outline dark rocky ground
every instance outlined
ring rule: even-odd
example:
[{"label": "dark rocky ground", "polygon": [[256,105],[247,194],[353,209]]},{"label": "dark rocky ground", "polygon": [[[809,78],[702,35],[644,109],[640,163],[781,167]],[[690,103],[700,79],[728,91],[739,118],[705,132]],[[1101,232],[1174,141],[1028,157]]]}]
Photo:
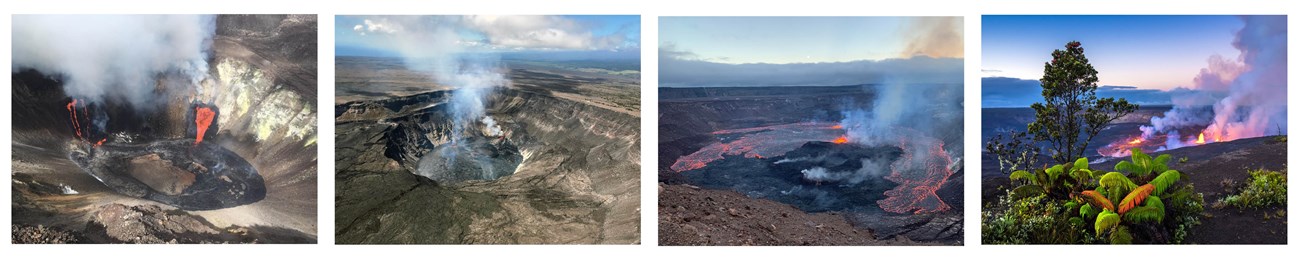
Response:
[{"label": "dark rocky ground", "polygon": [[754,199],[733,191],[704,189],[687,184],[669,185],[660,183],[659,188],[659,245],[670,246],[756,245],[808,246],[815,245],[919,245],[924,243],[912,241],[905,236],[895,236],[889,239],[884,239],[869,230],[851,225],[844,216],[832,212],[810,214],[787,204],[763,199]]}]

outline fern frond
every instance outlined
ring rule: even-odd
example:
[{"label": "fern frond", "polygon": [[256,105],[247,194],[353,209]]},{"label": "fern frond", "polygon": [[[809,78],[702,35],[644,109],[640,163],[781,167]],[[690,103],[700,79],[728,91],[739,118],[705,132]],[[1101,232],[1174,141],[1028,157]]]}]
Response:
[{"label": "fern frond", "polygon": [[1158,209],[1144,206],[1136,208],[1122,216],[1124,221],[1131,223],[1137,223],[1152,222],[1159,223],[1163,221],[1164,213]]},{"label": "fern frond", "polygon": [[1017,170],[1010,174],[1010,179],[1014,181],[1017,180],[1031,180],[1033,176],[1031,172],[1023,170]]},{"label": "fern frond", "polygon": [[1162,173],[1148,183],[1155,186],[1154,195],[1163,195],[1167,188],[1171,186],[1176,182],[1181,179],[1181,173],[1175,170],[1167,170]]},{"label": "fern frond", "polygon": [[1068,176],[1078,184],[1085,183],[1091,179],[1092,172],[1089,168],[1087,158],[1080,158],[1074,162],[1073,167],[1069,170],[1069,174]]},{"label": "fern frond", "polygon": [[1089,166],[1087,159],[1088,158],[1078,158],[1074,163],[1072,171],[1073,170],[1087,170]]},{"label": "fern frond", "polygon": [[1120,203],[1118,207],[1118,213],[1123,214],[1136,207],[1154,191],[1155,187],[1151,184],[1145,184],[1131,191]]},{"label": "fern frond", "polygon": [[1115,165],[1114,170],[1120,172],[1135,173],[1133,172],[1138,171],[1138,166],[1133,163],[1134,162],[1126,161],[1120,161]]},{"label": "fern frond", "polygon": [[1099,181],[1099,187],[1105,187],[1107,192],[1107,198],[1113,201],[1119,201],[1124,196],[1137,187],[1137,185],[1131,181],[1128,177],[1118,172],[1110,172],[1103,176]]},{"label": "fern frond", "polygon": [[1165,215],[1164,206],[1162,202],[1158,197],[1153,196],[1145,200],[1148,202],[1143,206],[1137,207],[1122,215],[1123,220],[1131,223],[1154,222],[1158,223],[1162,222]]},{"label": "fern frond", "polygon": [[1036,196],[1041,195],[1046,193],[1044,189],[1040,186],[1032,184],[1027,184],[1018,187],[1012,190],[1010,194],[1011,198],[1015,199],[1019,199],[1023,198]]},{"label": "fern frond", "polygon": [[1078,194],[1078,198],[1079,198],[1085,202],[1096,207],[1104,209],[1108,211],[1114,211],[1115,209],[1113,203],[1104,196],[1099,193],[1089,190],[1091,191],[1084,191]]},{"label": "fern frond", "polygon": [[1114,228],[1119,224],[1121,220],[1120,215],[1116,213],[1109,210],[1103,210],[1098,216],[1095,222],[1094,227],[1095,231],[1099,236],[1104,234]]},{"label": "fern frond", "polygon": [[1132,148],[1132,159],[1134,164],[1141,168],[1142,171],[1135,173],[1141,175],[1148,175],[1153,167],[1154,163],[1152,159],[1149,155],[1144,153],[1138,148]]},{"label": "fern frond", "polygon": [[1091,170],[1085,169],[1074,169],[1076,170],[1071,170],[1071,174],[1069,176],[1073,179],[1075,183],[1080,184],[1085,184],[1089,182],[1093,174]]},{"label": "fern frond", "polygon": [[1127,227],[1123,226],[1119,226],[1108,238],[1111,244],[1132,244],[1132,236],[1129,231]]},{"label": "fern frond", "polygon": [[1172,157],[1168,154],[1165,154],[1158,156],[1154,159],[1152,173],[1162,173],[1169,170],[1167,163]]},{"label": "fern frond", "polygon": [[1047,177],[1046,183],[1053,183],[1063,174],[1066,165],[1062,164],[1058,164],[1051,167],[1045,170]]},{"label": "fern frond", "polygon": [[1079,214],[1081,218],[1087,219],[1091,219],[1097,215],[1100,211],[1099,211],[1095,208],[1093,208],[1091,204],[1085,204],[1079,207]]},{"label": "fern frond", "polygon": [[1163,201],[1160,197],[1156,196],[1149,196],[1145,201],[1143,205],[1143,207],[1151,207],[1159,209],[1162,212],[1164,212],[1165,208]]}]

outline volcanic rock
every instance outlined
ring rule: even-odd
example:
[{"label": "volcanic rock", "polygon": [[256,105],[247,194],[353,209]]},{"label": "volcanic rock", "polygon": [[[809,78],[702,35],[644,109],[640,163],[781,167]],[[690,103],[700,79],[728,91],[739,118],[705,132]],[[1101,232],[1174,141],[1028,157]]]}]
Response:
[{"label": "volcanic rock", "polygon": [[300,233],[287,233],[278,229],[233,226],[224,228],[218,227],[202,217],[188,214],[179,211],[167,210],[155,205],[128,206],[120,204],[109,204],[98,207],[93,213],[86,225],[86,236],[97,242],[132,243],[256,243],[266,240],[271,242],[294,243],[312,242],[312,239]]},{"label": "volcanic rock", "polygon": [[69,158],[88,173],[110,188],[124,195],[156,201],[187,210],[208,210],[226,208],[253,203],[265,199],[266,189],[263,179],[247,161],[232,152],[221,147],[207,143],[194,144],[192,140],[169,140],[140,145],[127,144],[123,145],[111,144],[90,148],[90,151],[75,150],[69,153]]},{"label": "volcanic rock", "polygon": [[78,238],[73,234],[63,230],[51,227],[46,227],[42,225],[32,226],[25,226],[16,224],[11,226],[12,231],[13,243],[18,244],[59,244],[78,243]]},{"label": "volcanic rock", "polygon": [[424,155],[418,163],[417,175],[428,178],[443,184],[454,184],[469,180],[492,180],[512,174],[522,160],[517,148],[507,140],[501,138],[499,142],[492,142],[485,138],[474,138],[439,146],[431,152]]}]

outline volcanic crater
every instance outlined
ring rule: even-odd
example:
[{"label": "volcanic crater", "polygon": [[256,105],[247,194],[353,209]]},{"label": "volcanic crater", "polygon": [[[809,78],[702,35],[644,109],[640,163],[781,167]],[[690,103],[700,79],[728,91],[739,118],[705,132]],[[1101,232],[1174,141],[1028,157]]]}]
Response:
[{"label": "volcanic crater", "polygon": [[[150,101],[142,102],[111,95],[94,100],[65,93],[66,75],[25,68],[12,73],[14,104],[13,165],[13,213],[15,229],[66,234],[65,240],[45,241],[34,235],[14,238],[15,243],[314,243],[316,239],[315,48],[315,15],[217,15],[204,75],[170,70],[149,81]],[[126,86],[110,86],[106,88],[110,93]],[[197,76],[202,82],[190,81]]]},{"label": "volcanic crater", "polygon": [[[585,74],[549,67],[511,64],[510,85],[494,87],[484,99],[485,116],[458,123],[452,109],[455,89],[433,90],[409,95],[380,93],[364,86],[340,83],[340,93],[368,88],[367,97],[340,103],[335,107],[337,156],[336,163],[336,237],[341,244],[399,243],[476,244],[565,243],[623,244],[639,242],[639,118],[636,111],[616,106],[594,94],[602,92],[634,93],[637,79]],[[400,61],[379,58],[339,57],[343,69],[362,63],[398,68]]]},{"label": "volcanic crater", "polygon": [[[850,108],[870,108],[879,99],[878,86],[728,87],[661,88],[659,178],[661,184],[660,207],[660,245],[724,244],[822,245],[855,244],[955,244],[961,240],[961,162],[948,154],[960,155],[961,128],[960,111],[942,111],[921,104],[907,109],[929,113],[943,124],[927,125],[938,131],[918,131],[901,126],[876,126],[885,134],[860,136],[852,134],[861,124],[846,126]],[[735,191],[749,198],[729,204],[743,206],[746,214],[736,214],[735,209],[717,210],[703,207],[709,198],[733,198],[729,193]],[[766,201],[774,201],[800,210],[796,217]],[[775,224],[750,224],[769,219],[785,220]],[[939,100],[935,104],[960,104],[955,100]],[[834,239],[846,235],[857,235],[853,239]],[[797,223],[804,222],[818,223],[805,227]],[[839,218],[820,217],[825,213]],[[711,195],[696,198],[697,193]]]}]

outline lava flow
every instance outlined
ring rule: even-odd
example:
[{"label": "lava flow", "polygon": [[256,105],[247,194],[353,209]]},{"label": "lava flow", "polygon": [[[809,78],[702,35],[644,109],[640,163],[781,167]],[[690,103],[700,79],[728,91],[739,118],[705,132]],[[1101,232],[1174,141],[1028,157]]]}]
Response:
[{"label": "lava flow", "polygon": [[711,133],[723,140],[727,137],[740,135],[740,137],[728,142],[714,142],[691,154],[681,157],[670,167],[673,171],[680,172],[703,168],[710,162],[722,159],[724,155],[740,155],[751,158],[768,158],[782,155],[797,148],[810,141],[819,141],[839,143],[847,143],[847,139],[840,125],[825,123],[796,123],[788,124],[716,131]]},{"label": "lava flow", "polygon": [[68,103],[66,107],[70,114],[75,134],[80,139],[85,139],[81,133],[80,122],[78,119],[76,109],[76,105],[78,101],[77,99],[72,99],[72,101]]},{"label": "lava flow", "polygon": [[197,106],[196,108],[195,123],[197,128],[196,133],[196,139],[194,143],[196,145],[202,142],[204,136],[206,131],[210,125],[214,117],[215,113],[210,109],[205,107]]},{"label": "lava flow", "polygon": [[[1161,151],[1181,147],[1202,145],[1215,142],[1221,142],[1217,138],[1207,141],[1203,132],[1194,137],[1183,137],[1176,134],[1178,132],[1172,132],[1168,134],[1157,133],[1149,137],[1138,136],[1130,139],[1124,139],[1113,142],[1097,149],[1097,154],[1108,157],[1126,157],[1130,156],[1132,149],[1136,148],[1145,151]],[[1164,142],[1148,142],[1152,140]]]},{"label": "lava flow", "polygon": [[[99,147],[108,139],[102,138],[97,141],[93,141],[93,125],[92,127],[93,121],[87,117],[89,117],[89,109],[85,108],[89,105],[82,103],[80,117],[77,108],[80,100],[76,99],[72,99],[67,105],[66,108],[69,112],[74,132],[78,140],[88,143],[94,147]],[[83,128],[82,124],[83,119],[88,124]]]},{"label": "lava flow", "polygon": [[[910,213],[917,214],[941,212],[951,208],[937,194],[937,190],[941,188],[954,173],[950,168],[952,160],[943,148],[944,143],[939,140],[921,136],[917,138],[928,142],[910,144],[906,139],[900,138],[899,147],[904,149],[902,157],[891,165],[892,172],[885,179],[898,183],[898,186],[883,193],[888,198],[877,201],[880,207],[886,211],[897,213]],[[914,154],[923,150],[929,155],[918,160]]]}]

